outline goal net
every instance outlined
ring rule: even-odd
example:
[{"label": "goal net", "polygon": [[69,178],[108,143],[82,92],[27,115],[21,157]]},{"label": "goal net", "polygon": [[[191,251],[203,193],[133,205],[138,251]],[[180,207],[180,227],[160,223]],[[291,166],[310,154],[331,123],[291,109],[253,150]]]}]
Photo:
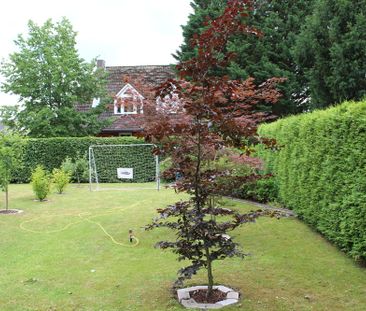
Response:
[{"label": "goal net", "polygon": [[89,147],[89,175],[90,191],[94,190],[131,189],[155,189],[159,190],[160,185],[159,170],[159,163],[158,156],[153,155],[152,151],[155,145],[151,144],[127,144],[125,145],[93,145]]}]

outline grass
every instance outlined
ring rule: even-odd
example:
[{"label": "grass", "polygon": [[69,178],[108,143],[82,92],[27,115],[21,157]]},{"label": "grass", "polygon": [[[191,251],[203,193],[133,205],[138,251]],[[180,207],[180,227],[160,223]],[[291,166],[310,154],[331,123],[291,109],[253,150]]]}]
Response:
[{"label": "grass", "polygon": [[[177,262],[173,254],[153,248],[153,244],[161,239],[174,237],[173,233],[162,229],[146,232],[141,227],[148,223],[155,214],[155,209],[174,202],[180,198],[171,190],[113,191],[89,192],[87,187],[70,186],[65,195],[52,194],[47,202],[35,202],[29,185],[12,185],[10,191],[10,207],[25,210],[21,215],[0,215],[0,310],[150,310],[184,310],[175,300],[170,290],[178,269],[183,263]],[[224,310],[361,310],[366,310],[366,270],[360,267],[297,219],[284,219],[278,220],[266,218],[238,229],[235,233],[237,240],[251,256],[243,260],[233,259],[215,263],[215,282],[227,285],[239,290],[244,298],[239,304]],[[141,243],[136,247],[130,247],[127,240],[130,227],[134,230]],[[86,221],[85,216],[102,225],[111,236],[127,246],[116,245],[95,223]],[[206,282],[203,272],[187,284],[200,284]],[[234,202],[228,202],[235,208],[245,211],[253,207]],[[44,233],[34,233],[20,229],[21,224],[25,229]]]}]

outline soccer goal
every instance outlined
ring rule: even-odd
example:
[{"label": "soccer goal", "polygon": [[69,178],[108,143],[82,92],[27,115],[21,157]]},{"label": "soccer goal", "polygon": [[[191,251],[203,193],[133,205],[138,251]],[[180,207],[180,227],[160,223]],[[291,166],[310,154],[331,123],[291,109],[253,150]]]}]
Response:
[{"label": "soccer goal", "polygon": [[156,146],[152,144],[124,144],[122,145],[93,145],[89,147],[89,177],[90,191],[101,190],[112,190],[155,189],[159,190],[160,186],[159,169],[159,157],[151,152]]}]

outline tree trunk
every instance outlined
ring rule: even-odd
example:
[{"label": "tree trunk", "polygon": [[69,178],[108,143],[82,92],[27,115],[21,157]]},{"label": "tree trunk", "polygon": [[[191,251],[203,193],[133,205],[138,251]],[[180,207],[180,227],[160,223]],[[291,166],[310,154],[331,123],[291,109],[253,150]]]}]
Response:
[{"label": "tree trunk", "polygon": [[212,262],[210,258],[210,252],[208,247],[205,247],[207,264],[207,268],[208,284],[207,298],[209,298],[212,294],[214,280],[213,279],[212,266]]},{"label": "tree trunk", "polygon": [[8,193],[8,186],[5,186],[5,198],[6,196],[5,202],[6,210],[8,210],[9,204],[8,200],[9,202]]},{"label": "tree trunk", "polygon": [[195,173],[195,201],[197,210],[200,211],[201,209],[201,194],[200,190],[201,182],[201,151],[202,153],[201,146],[202,143],[201,138],[201,131],[200,127],[198,131],[197,142],[197,161]]}]

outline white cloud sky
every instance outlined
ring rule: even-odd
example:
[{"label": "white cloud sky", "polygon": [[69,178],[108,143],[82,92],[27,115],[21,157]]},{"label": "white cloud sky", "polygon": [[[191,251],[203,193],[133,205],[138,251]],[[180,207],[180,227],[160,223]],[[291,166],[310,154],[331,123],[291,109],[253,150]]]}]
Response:
[{"label": "white cloud sky", "polygon": [[[97,56],[105,60],[107,65],[156,65],[174,63],[172,55],[182,42],[182,33],[180,25],[186,24],[187,18],[192,9],[189,4],[191,0],[90,0],[86,1],[70,0],[57,1],[48,0],[6,0],[1,2],[0,19],[0,59],[6,59],[10,53],[16,49],[13,42],[20,33],[27,34],[27,23],[30,19],[41,25],[49,18],[58,21],[64,16],[71,20],[74,30],[78,32],[77,41],[77,47],[81,56],[88,61]],[[11,96],[0,92],[0,105],[16,104],[17,96]]]}]

